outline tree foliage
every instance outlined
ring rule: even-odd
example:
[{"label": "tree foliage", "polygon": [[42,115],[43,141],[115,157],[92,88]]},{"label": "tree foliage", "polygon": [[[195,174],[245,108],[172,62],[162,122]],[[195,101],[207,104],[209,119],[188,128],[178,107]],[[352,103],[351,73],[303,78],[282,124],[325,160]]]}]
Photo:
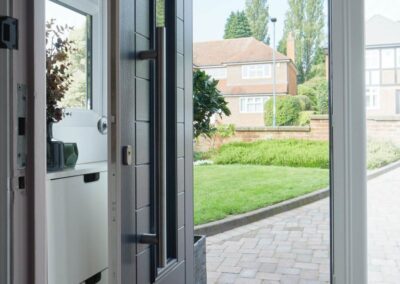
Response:
[{"label": "tree foliage", "polygon": [[268,31],[269,11],[269,6],[266,0],[246,0],[246,7],[245,11],[251,30],[253,37],[263,42],[268,43],[269,41]]},{"label": "tree foliage", "polygon": [[319,58],[321,45],[324,39],[324,0],[288,0],[289,4],[289,9],[286,15],[284,36],[279,44],[278,50],[281,52],[286,54],[286,45],[287,35],[292,32],[295,40],[296,64],[298,72],[298,80],[300,84],[312,77],[311,73],[312,67]]},{"label": "tree foliage", "polygon": [[213,79],[203,71],[199,70],[193,70],[193,96],[194,118],[194,137],[196,138],[201,135],[205,135],[211,137],[217,129],[215,127],[211,122],[212,116],[217,115],[221,116],[224,115],[229,116],[231,113],[227,105],[228,104],[217,88],[218,81]]},{"label": "tree foliage", "polygon": [[307,96],[311,100],[313,108],[317,114],[328,114],[329,110],[328,87],[328,82],[325,77],[315,77],[298,86],[298,94],[303,96]]},{"label": "tree foliage", "polygon": [[250,26],[248,20],[244,11],[239,11],[235,12],[232,12],[228,18],[225,27],[224,39],[240,38],[253,36],[252,35],[252,34]]},{"label": "tree foliage", "polygon": [[165,26],[165,0],[156,0],[156,24],[158,27],[162,27]]}]

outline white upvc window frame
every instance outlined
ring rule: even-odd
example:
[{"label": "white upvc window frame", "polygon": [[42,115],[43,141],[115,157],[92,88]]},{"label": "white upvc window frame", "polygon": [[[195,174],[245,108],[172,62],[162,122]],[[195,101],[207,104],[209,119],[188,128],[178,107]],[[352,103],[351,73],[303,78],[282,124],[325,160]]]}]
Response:
[{"label": "white upvc window frame", "polygon": [[380,104],[381,88],[379,87],[367,87],[366,90],[366,106],[367,110],[376,110],[380,108]]},{"label": "white upvc window frame", "polygon": [[328,2],[330,7],[329,24],[330,34],[329,49],[330,81],[331,151],[331,224],[332,260],[331,265],[332,283],[349,284],[367,284],[367,217],[366,186],[367,182],[366,173],[366,131],[365,60],[365,25],[364,0],[332,0]]},{"label": "white upvc window frame", "polygon": [[[269,97],[259,96],[244,96],[239,98],[239,112],[243,114],[257,114],[264,113],[264,106]],[[250,106],[254,106],[254,110],[251,110]],[[261,109],[259,108],[256,107],[260,107],[261,105]]]},{"label": "white upvc window frame", "polygon": [[216,80],[227,79],[227,68],[225,67],[216,67],[214,68],[204,68],[203,71],[207,73],[206,74],[210,76],[214,79]]},{"label": "white upvc window frame", "polygon": [[245,65],[242,65],[241,70],[242,68],[242,79],[256,79],[271,78],[272,76],[272,68],[271,64],[249,64]]}]

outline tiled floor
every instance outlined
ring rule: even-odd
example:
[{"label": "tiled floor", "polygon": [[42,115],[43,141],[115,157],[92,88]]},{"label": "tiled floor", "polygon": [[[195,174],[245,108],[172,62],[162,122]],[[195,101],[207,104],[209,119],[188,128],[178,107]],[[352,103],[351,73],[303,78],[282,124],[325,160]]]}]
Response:
[{"label": "tiled floor", "polygon": [[[242,227],[230,231],[207,239],[207,257],[208,283],[329,283],[329,215],[328,198],[321,201]],[[400,283],[400,168],[369,182],[368,186],[369,264],[369,283]]]}]

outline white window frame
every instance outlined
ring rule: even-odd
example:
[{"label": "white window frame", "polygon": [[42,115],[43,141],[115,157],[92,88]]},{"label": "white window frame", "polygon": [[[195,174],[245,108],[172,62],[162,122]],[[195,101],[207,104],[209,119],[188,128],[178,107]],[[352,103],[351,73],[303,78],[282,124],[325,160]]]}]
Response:
[{"label": "white window frame", "polygon": [[366,69],[380,69],[381,67],[381,62],[380,49],[375,49],[368,49],[365,54],[366,59]]},{"label": "white window frame", "polygon": [[[240,97],[239,100],[239,112],[245,114],[255,114],[264,113],[264,106],[269,97],[261,96],[255,96],[251,97]],[[261,110],[257,110],[257,104],[259,104],[259,101],[258,103],[255,101],[260,100],[261,100]],[[254,105],[254,111],[250,111],[249,109],[249,105]]]},{"label": "white window frame", "polygon": [[272,68],[271,64],[252,64],[250,65],[243,65],[242,68],[242,79],[254,79],[271,78],[272,76]]},{"label": "white window frame", "polygon": [[349,284],[367,284],[367,216],[366,187],[367,183],[366,174],[366,142],[365,63],[365,27],[364,0],[334,0],[329,2],[330,11],[329,22],[330,36],[329,47],[331,119],[331,221],[332,261],[331,265],[332,283]]},{"label": "white window frame", "polygon": [[[381,51],[381,65],[382,69],[395,69],[396,67],[396,56],[395,49],[393,48],[382,48]],[[392,55],[390,59],[389,57],[388,52],[392,53]]]},{"label": "white window frame", "polygon": [[218,80],[222,79],[226,79],[227,77],[227,68],[225,67],[218,67],[214,68],[207,68],[202,70],[205,72],[206,72],[206,74],[210,76],[214,79]]},{"label": "white window frame", "polygon": [[[379,87],[367,87],[366,90],[366,106],[368,110],[375,110],[380,108],[380,93],[381,91]],[[376,104],[374,105],[374,96]]]}]

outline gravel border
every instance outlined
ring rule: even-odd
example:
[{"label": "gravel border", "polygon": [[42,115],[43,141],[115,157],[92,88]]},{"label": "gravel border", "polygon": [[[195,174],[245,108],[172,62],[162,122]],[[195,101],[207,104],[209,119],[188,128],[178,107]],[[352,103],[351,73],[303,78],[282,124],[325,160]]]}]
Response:
[{"label": "gravel border", "polygon": [[[277,204],[238,215],[230,216],[224,219],[197,226],[195,226],[194,231],[196,235],[201,235],[212,236],[254,222],[291,210],[323,199],[329,196],[329,188],[325,188],[305,195],[282,202]],[[368,180],[376,178],[391,171],[400,167],[400,161],[398,161],[376,170],[369,171],[367,177]]]}]

